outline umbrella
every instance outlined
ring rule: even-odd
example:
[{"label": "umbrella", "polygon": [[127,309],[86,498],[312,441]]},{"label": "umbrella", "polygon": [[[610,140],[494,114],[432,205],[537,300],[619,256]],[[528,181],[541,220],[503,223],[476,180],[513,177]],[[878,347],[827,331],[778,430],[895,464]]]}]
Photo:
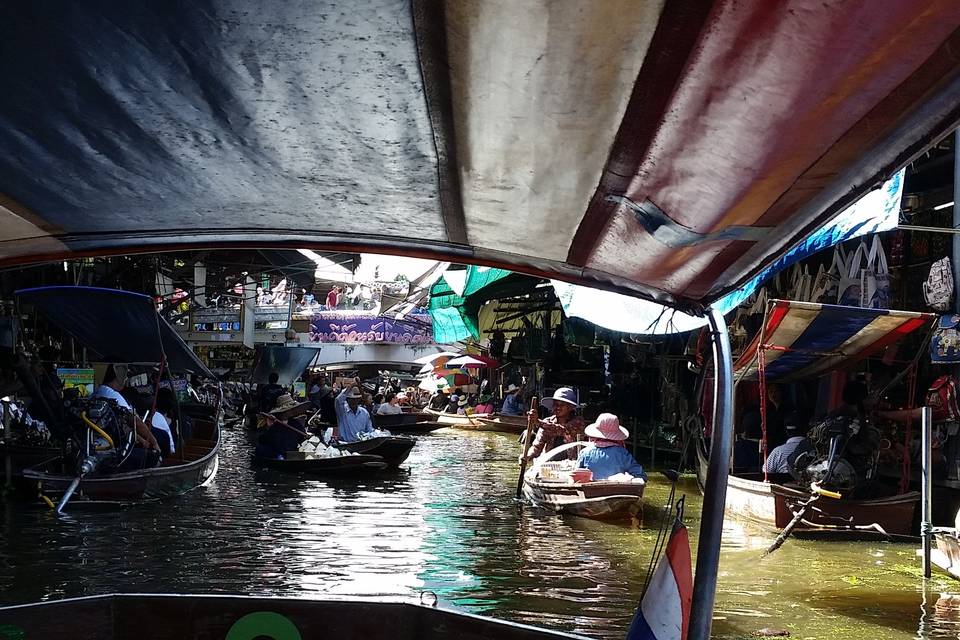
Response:
[{"label": "umbrella", "polygon": [[451,368],[454,367],[459,367],[476,368],[489,366],[486,363],[476,358],[466,355],[447,360],[445,367],[446,366]]},{"label": "umbrella", "polygon": [[446,366],[446,362],[449,360],[450,356],[444,356],[441,358],[439,358],[431,362],[424,364],[418,373],[423,374],[442,368]]},{"label": "umbrella", "polygon": [[445,379],[437,376],[433,376],[425,379],[419,384],[419,388],[431,392],[437,391],[438,387],[442,386],[446,387],[450,385]]},{"label": "umbrella", "polygon": [[444,352],[435,353],[415,359],[413,362],[419,364],[426,364],[432,362],[438,358],[443,357],[454,357],[460,355],[456,353],[444,351]]}]

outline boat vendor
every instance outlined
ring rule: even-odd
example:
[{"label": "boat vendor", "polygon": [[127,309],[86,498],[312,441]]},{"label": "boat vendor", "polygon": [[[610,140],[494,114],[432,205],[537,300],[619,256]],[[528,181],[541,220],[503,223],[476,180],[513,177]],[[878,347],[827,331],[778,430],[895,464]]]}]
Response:
[{"label": "boat vendor", "polygon": [[478,414],[491,414],[495,412],[495,408],[490,394],[481,394],[477,405],[474,410]]},{"label": "boat vendor", "polygon": [[[547,410],[552,411],[553,415],[539,421],[539,427],[527,454],[528,460],[537,457],[546,450],[581,439],[584,432],[584,420],[575,412],[579,408],[576,391],[567,387],[561,387],[555,391],[552,398],[544,398],[541,403]],[[537,416],[536,409],[531,409],[530,417]]]},{"label": "boat vendor", "polygon": [[594,481],[606,480],[613,476],[625,473],[645,481],[647,477],[642,467],[624,446],[624,442],[629,435],[628,430],[620,425],[618,416],[608,413],[601,413],[596,421],[585,428],[584,432],[591,444],[582,449],[577,459],[577,467],[591,470]]},{"label": "boat vendor", "polygon": [[763,469],[766,473],[790,473],[793,466],[798,457],[804,453],[817,451],[814,445],[807,437],[808,420],[802,413],[794,411],[785,418],[784,425],[787,438],[785,443],[776,447],[769,453]]},{"label": "boat vendor", "polygon": [[519,388],[511,382],[504,392],[505,396],[502,405],[501,414],[512,416],[522,416],[524,412],[519,394]]},{"label": "boat vendor", "polygon": [[275,406],[278,399],[284,392],[283,387],[278,384],[279,378],[279,374],[275,371],[269,374],[268,383],[259,388],[258,401],[259,412],[269,413]]},{"label": "boat vendor", "polygon": [[116,367],[112,364],[107,367],[101,384],[94,393],[94,397],[98,397],[114,401],[119,406],[132,414],[137,435],[138,444],[145,450],[160,452],[160,446],[148,426],[137,416],[136,412],[127,400],[120,392],[125,388],[127,380],[125,366]]},{"label": "boat vendor", "polygon": [[445,385],[438,385],[437,391],[429,398],[428,404],[429,408],[438,411],[443,411],[447,406],[449,402],[447,395],[449,392],[449,387]]},{"label": "boat vendor", "polygon": [[363,396],[360,390],[360,382],[358,377],[356,383],[340,392],[336,399],[337,425],[336,435],[341,442],[349,443],[358,440],[360,433],[373,432],[374,430],[369,412],[360,404]]},{"label": "boat vendor", "polygon": [[256,456],[273,459],[283,459],[288,452],[297,450],[305,437],[296,431],[304,431],[304,423],[298,418],[309,410],[310,402],[296,402],[290,394],[282,394],[276,401],[276,405],[269,413],[264,415],[267,429],[259,436],[256,448]]}]

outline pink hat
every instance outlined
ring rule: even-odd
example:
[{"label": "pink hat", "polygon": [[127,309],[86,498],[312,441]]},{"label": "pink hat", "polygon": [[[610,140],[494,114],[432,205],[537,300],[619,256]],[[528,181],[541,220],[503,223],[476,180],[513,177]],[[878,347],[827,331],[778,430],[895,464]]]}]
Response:
[{"label": "pink hat", "polygon": [[601,413],[595,422],[587,426],[584,431],[585,435],[591,437],[617,441],[626,439],[629,435],[628,430],[620,425],[618,417],[610,413]]}]

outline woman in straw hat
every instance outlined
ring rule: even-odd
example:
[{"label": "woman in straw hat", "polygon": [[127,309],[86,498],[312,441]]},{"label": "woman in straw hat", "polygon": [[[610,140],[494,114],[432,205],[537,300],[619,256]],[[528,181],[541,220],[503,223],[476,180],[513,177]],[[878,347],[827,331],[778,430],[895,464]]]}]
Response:
[{"label": "woman in straw hat", "polygon": [[305,427],[298,417],[307,412],[310,406],[310,402],[296,402],[289,393],[284,393],[277,398],[275,407],[267,414],[262,414],[266,424],[266,430],[260,435],[256,449],[256,456],[275,459],[283,459],[288,451],[296,451],[304,438],[296,430],[303,431]]},{"label": "woman in straw hat", "polygon": [[595,422],[586,427],[584,432],[591,444],[582,449],[577,459],[577,467],[588,469],[593,473],[593,481],[604,480],[619,474],[626,473],[635,478],[646,480],[646,475],[642,467],[624,446],[624,442],[629,434],[628,430],[620,425],[618,416],[608,413],[601,413]]},{"label": "woman in straw hat", "polygon": [[[540,404],[554,413],[547,418],[539,421],[539,427],[533,442],[528,452],[528,459],[532,459],[537,457],[546,450],[581,439],[585,424],[583,420],[576,412],[579,407],[576,393],[572,388],[562,387],[555,391],[552,398],[544,398]],[[571,449],[570,456],[574,455]]]}]

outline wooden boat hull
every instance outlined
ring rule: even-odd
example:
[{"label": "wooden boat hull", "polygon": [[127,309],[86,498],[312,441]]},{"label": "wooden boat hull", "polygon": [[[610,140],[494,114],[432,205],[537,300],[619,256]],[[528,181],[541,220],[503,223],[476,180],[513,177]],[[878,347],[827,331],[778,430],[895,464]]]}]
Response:
[{"label": "wooden boat hull", "polygon": [[[916,535],[912,528],[920,494],[915,491],[900,495],[866,500],[855,500],[822,498],[815,503],[818,510],[811,509],[794,530],[795,535],[850,537],[871,537],[883,534],[871,526],[875,524],[892,537]],[[787,486],[729,475],[727,484],[726,509],[728,514],[777,531],[782,530],[792,519],[796,506],[809,498],[808,492]],[[698,450],[699,463],[698,478],[702,487],[705,479],[707,462],[702,451]]]},{"label": "wooden boat hull", "polygon": [[306,460],[288,459],[283,460],[255,457],[255,464],[285,472],[302,474],[330,476],[357,475],[376,473],[382,471],[388,467],[387,463],[379,456],[373,455],[357,455],[332,458],[304,459]]},{"label": "wooden boat hull", "polygon": [[416,443],[415,439],[407,437],[391,437],[376,438],[338,445],[342,449],[355,453],[381,457],[388,467],[395,469],[405,462]]},{"label": "wooden boat hull", "polygon": [[476,414],[469,416],[438,412],[430,409],[423,410],[437,417],[437,422],[443,426],[462,430],[519,433],[523,432],[526,427],[525,417],[522,426],[505,423],[499,419],[504,417],[491,414]]},{"label": "wooden boat hull", "polygon": [[503,640],[576,640],[580,637],[454,611],[405,603],[375,602],[329,598],[320,600],[256,598],[240,596],[150,595],[130,594],[98,596],[0,608],[0,628],[6,629],[8,637],[41,638],[48,640],[73,640],[79,636],[107,640],[158,640],[162,638],[319,638],[362,638],[373,640],[415,637],[425,640],[497,638]]},{"label": "wooden boat hull", "polygon": [[[128,504],[154,501],[182,494],[211,481],[215,475],[219,465],[218,457],[221,439],[218,415],[212,420],[195,420],[193,429],[195,437],[184,444],[183,448],[161,466],[148,469],[103,475],[94,475],[84,478],[69,503],[71,507],[87,504]],[[63,471],[63,465],[59,457],[23,470],[23,479],[41,494],[54,502],[58,501],[74,479],[73,475]]]},{"label": "wooden boat hull", "polygon": [[54,447],[38,447],[19,444],[1,443],[0,448],[0,458],[3,462],[3,470],[6,482],[10,482],[14,478],[22,477],[22,472],[27,468],[35,466],[59,455],[61,449]]},{"label": "wooden boat hull", "polygon": [[437,421],[437,415],[423,412],[412,412],[395,415],[375,415],[372,419],[375,428],[388,430],[394,433],[425,433],[448,426]]},{"label": "wooden boat hull", "polygon": [[496,414],[490,416],[477,418],[477,421],[486,427],[478,430],[498,431],[500,432],[520,434],[525,432],[527,425],[527,418],[524,416],[507,416]]},{"label": "wooden boat hull", "polygon": [[523,491],[526,498],[536,506],[559,513],[564,513],[591,518],[608,518],[636,514],[642,507],[642,498],[645,485],[641,483],[592,482],[586,483],[574,483],[544,482],[535,480],[528,474],[524,481]]},{"label": "wooden boat hull", "polygon": [[960,579],[960,539],[957,534],[957,530],[953,528],[942,528],[936,527],[934,531],[935,546],[931,551],[931,560],[934,565],[955,578]]}]

